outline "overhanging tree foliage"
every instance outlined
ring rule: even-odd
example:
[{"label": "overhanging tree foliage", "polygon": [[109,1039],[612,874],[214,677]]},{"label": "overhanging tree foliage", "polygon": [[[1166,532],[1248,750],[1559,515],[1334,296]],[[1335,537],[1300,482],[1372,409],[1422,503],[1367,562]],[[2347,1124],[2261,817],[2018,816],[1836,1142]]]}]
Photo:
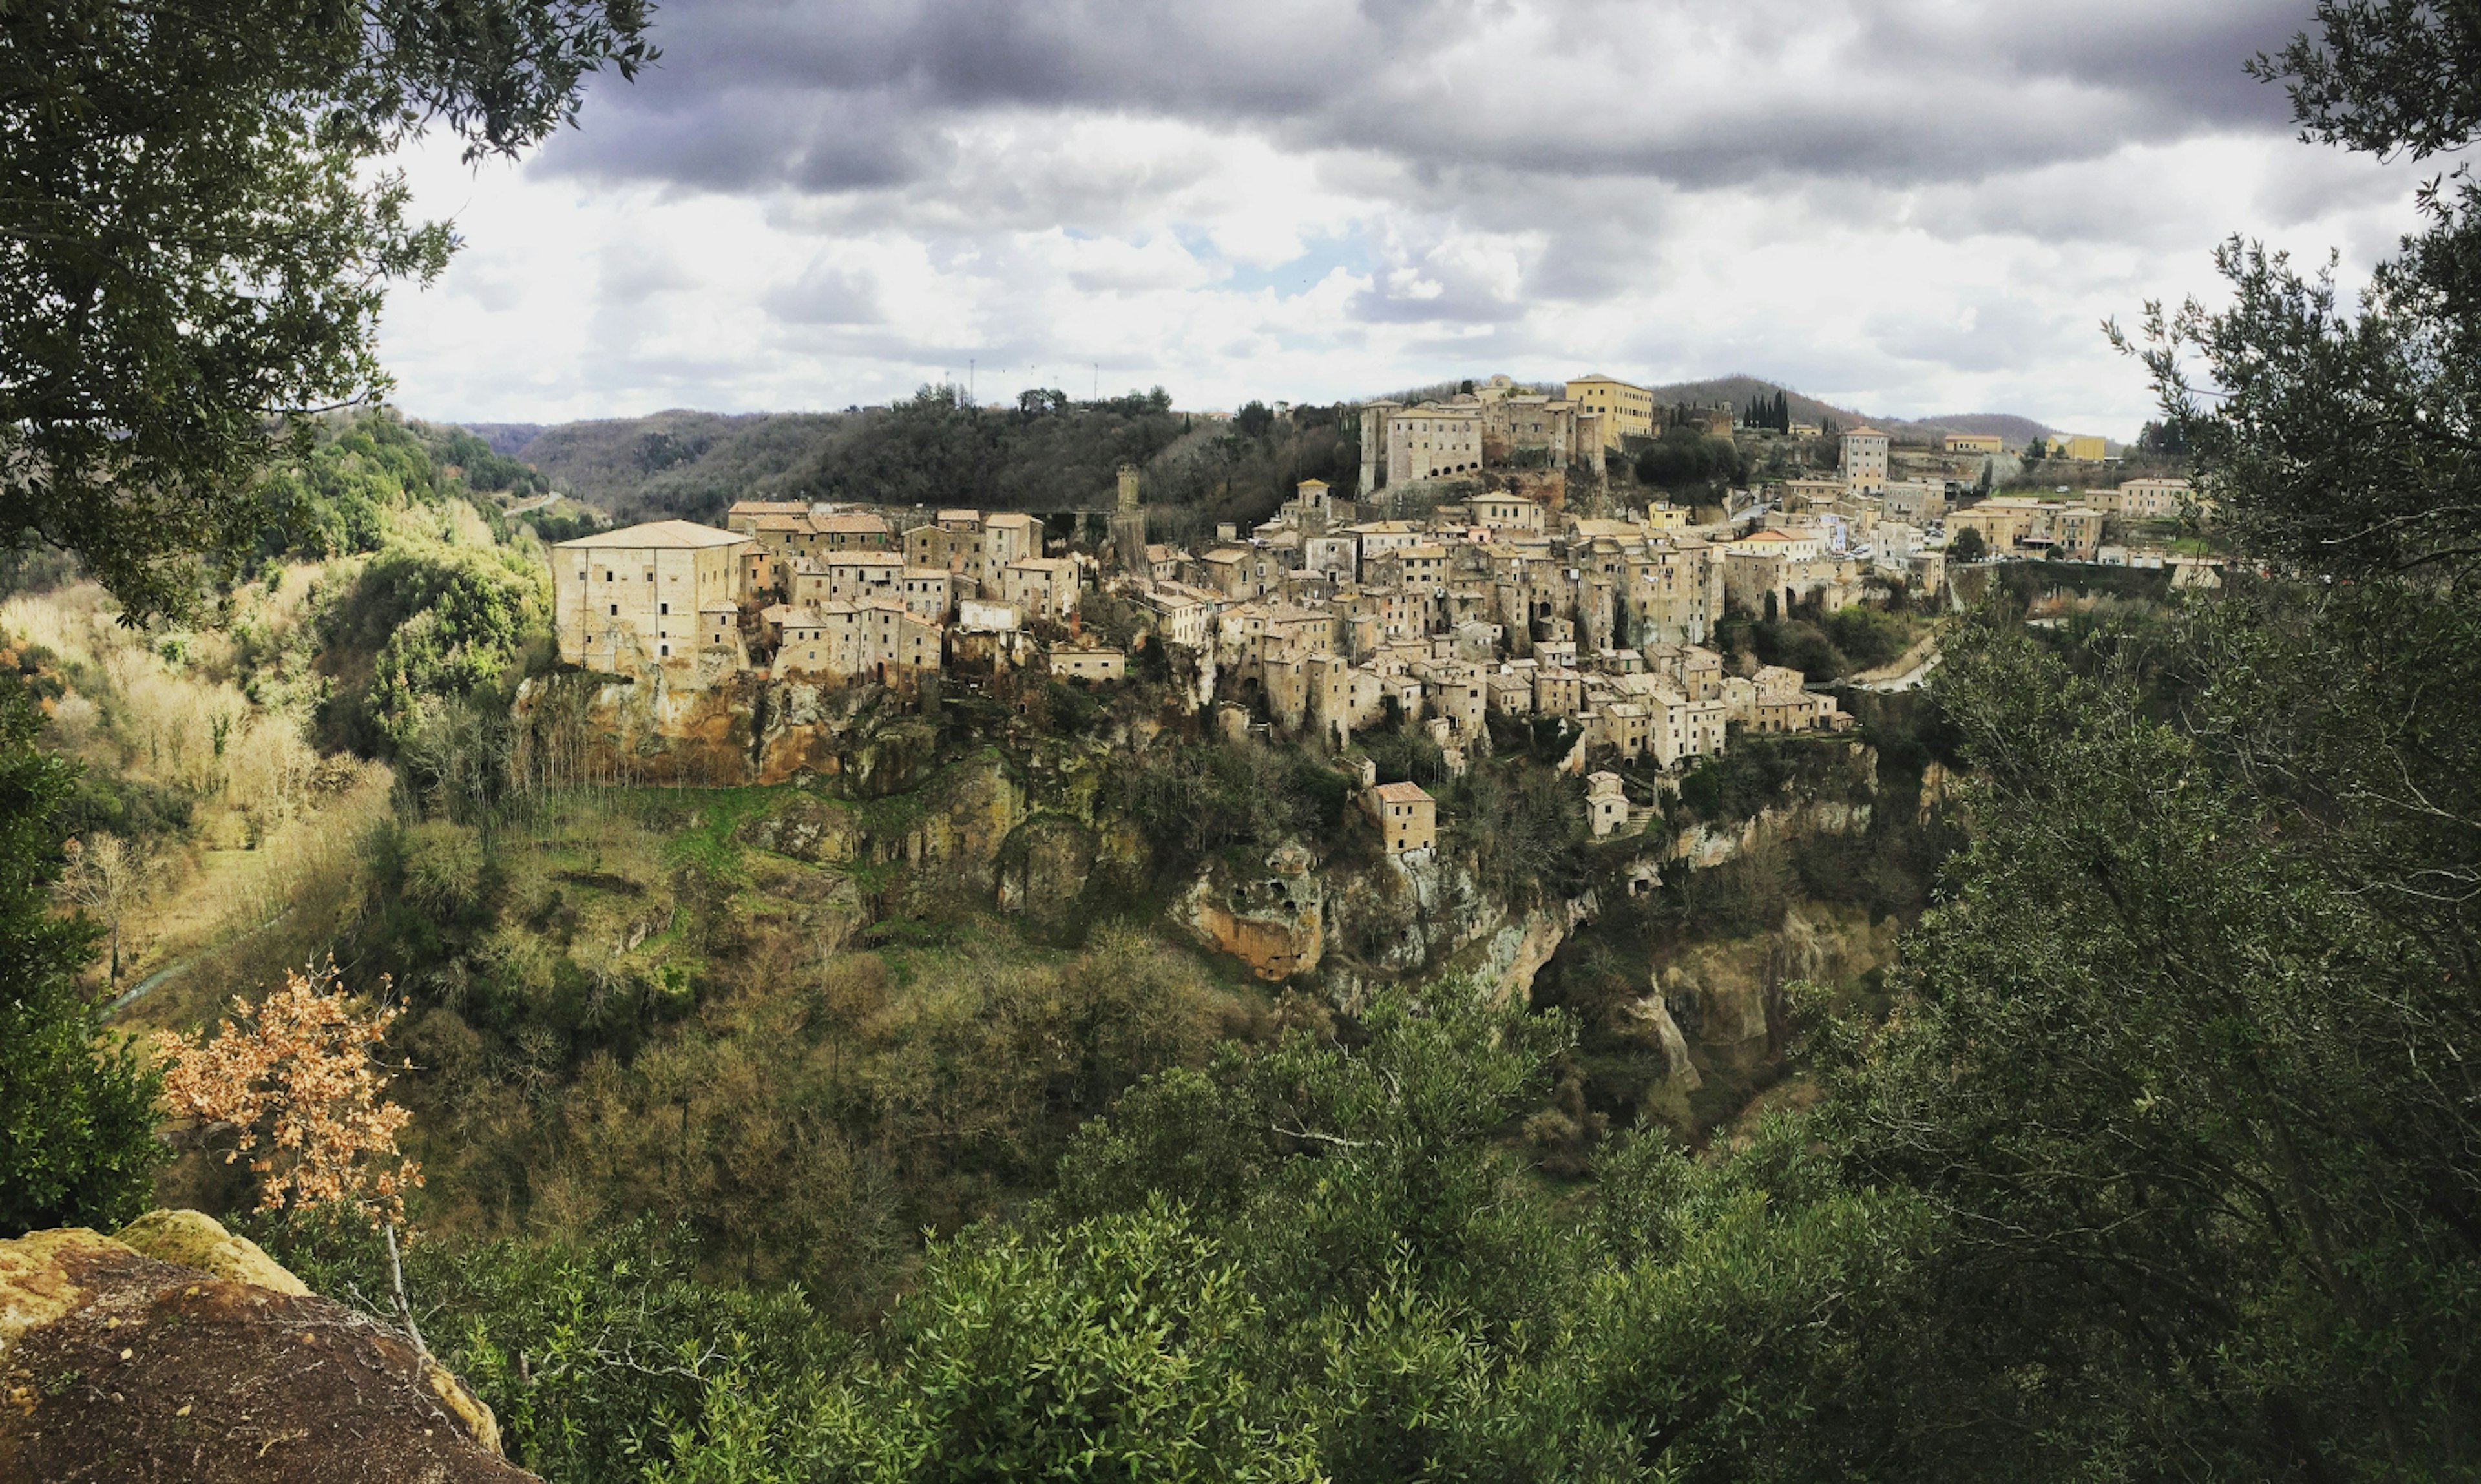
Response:
[{"label": "overhanging tree foliage", "polygon": [[[2182,610],[2172,623],[2057,645],[1994,625],[1950,645],[1944,690],[1983,779],[1966,801],[1977,839],[1951,875],[1949,900],[1909,943],[1893,1020],[1849,1065],[1834,1122],[1858,1180],[1916,1191],[1942,1220],[1920,1281],[1920,1357],[1886,1376],[1887,1396],[1941,1445],[1911,1476],[2446,1478],[2472,1472],[2481,1419],[2481,1168],[2475,944],[2481,928],[2481,622],[2470,586],[2481,565],[2480,198],[2462,175],[2422,195],[2426,223],[2351,306],[2333,279],[2236,241],[2220,253],[2230,303],[2149,311],[2140,344],[2174,433],[2198,458],[2207,515],[2268,571]],[[2474,137],[2469,7],[2325,3],[2322,29],[2260,69],[2288,79],[2310,134],[2377,152],[2450,149]]]},{"label": "overhanging tree foliage", "polygon": [[126,1042],[98,1053],[104,1007],[84,995],[76,975],[93,956],[99,930],[82,917],[55,916],[48,892],[62,866],[61,841],[49,816],[70,790],[75,769],[32,745],[40,720],[24,688],[10,676],[0,678],[0,1238],[60,1225],[118,1226],[144,1210],[155,1170],[169,1151],[154,1137],[157,1077]]},{"label": "overhanging tree foliage", "polygon": [[283,443],[307,450],[304,411],[376,397],[387,384],[372,343],[385,284],[434,277],[456,245],[448,224],[411,221],[403,178],[368,164],[439,121],[467,140],[469,157],[518,152],[575,116],[587,73],[610,64],[627,77],[651,59],[646,0],[462,0],[458,3],[194,0],[0,0],[0,543],[49,542],[76,553],[138,620],[195,608],[203,577],[229,573],[282,507],[261,477]]}]

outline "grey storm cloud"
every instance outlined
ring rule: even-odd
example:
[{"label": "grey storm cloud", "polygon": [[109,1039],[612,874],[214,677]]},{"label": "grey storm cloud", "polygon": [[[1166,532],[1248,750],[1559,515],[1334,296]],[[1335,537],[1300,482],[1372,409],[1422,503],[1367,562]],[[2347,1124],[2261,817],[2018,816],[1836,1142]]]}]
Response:
[{"label": "grey storm cloud", "polygon": [[1254,128],[1292,149],[1368,151],[1401,163],[1411,179],[1455,188],[1476,171],[1650,179],[1692,188],[1760,175],[1855,177],[1894,185],[1966,180],[2219,129],[2284,130],[2288,115],[2281,93],[2244,76],[2242,62],[2306,24],[2310,0],[2090,0],[2076,4],[1993,0],[1972,13],[1937,0],[1365,0],[1357,5],[1277,0],[1233,7],[1177,0],[689,0],[659,13],[663,63],[633,87],[599,86],[586,131],[562,140],[546,161],[556,170],[730,191],[869,192],[938,180],[953,163],[951,126],[983,115],[1120,115]]},{"label": "grey storm cloud", "polygon": [[[2297,148],[2285,94],[2246,76],[2245,62],[2312,24],[2313,0],[664,0],[655,24],[664,59],[633,84],[597,78],[581,119],[519,172],[501,198],[504,251],[463,259],[448,294],[391,309],[455,397],[471,397],[471,357],[447,325],[489,325],[499,340],[551,339],[578,359],[573,405],[875,401],[944,373],[1014,389],[1082,364],[1094,383],[1161,381],[1203,398],[1368,391],[1477,370],[1554,368],[1573,356],[1614,374],[1668,378],[1739,369],[1896,412],[2034,394],[2118,408],[2141,379],[2101,343],[2100,321],[2198,283],[2211,244],[2233,230],[2329,232],[2363,262],[2392,245],[2410,174],[2337,151]],[[580,273],[535,274],[521,242],[600,233]],[[443,200],[468,188],[442,166]]]}]

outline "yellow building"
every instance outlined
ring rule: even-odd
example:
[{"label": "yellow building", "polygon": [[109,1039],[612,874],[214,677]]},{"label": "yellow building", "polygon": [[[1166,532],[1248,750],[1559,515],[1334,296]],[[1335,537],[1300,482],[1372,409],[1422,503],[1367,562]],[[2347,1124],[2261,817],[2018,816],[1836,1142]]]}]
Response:
[{"label": "yellow building", "polygon": [[1956,454],[1995,456],[2004,453],[2004,440],[1997,435],[1959,433],[1949,433],[1945,440],[1945,453]]},{"label": "yellow building", "polygon": [[553,548],[556,624],[561,661],[619,675],[661,671],[674,684],[700,684],[747,665],[735,615],[742,595],[743,553],[756,544],[746,535],[676,519],[633,526],[560,543]]},{"label": "yellow building", "polygon": [[1580,410],[1599,414],[1605,448],[1619,449],[1626,437],[1652,437],[1654,430],[1654,399],[1650,390],[1605,376],[1593,375],[1566,382],[1566,399],[1579,404]]},{"label": "yellow building", "polygon": [[1436,825],[1435,801],[1422,788],[1409,782],[1380,784],[1364,791],[1363,808],[1380,827],[1386,850],[1393,855],[1430,849],[1435,844]]},{"label": "yellow building", "polygon": [[2053,435],[2048,440],[2050,456],[2075,460],[2099,462],[2106,458],[2106,440],[2097,435]]}]

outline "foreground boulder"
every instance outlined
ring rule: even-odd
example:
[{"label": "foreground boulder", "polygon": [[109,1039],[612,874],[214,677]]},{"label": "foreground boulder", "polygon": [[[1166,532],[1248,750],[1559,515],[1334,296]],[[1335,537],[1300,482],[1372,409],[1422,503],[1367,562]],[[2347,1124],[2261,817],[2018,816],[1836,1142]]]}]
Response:
[{"label": "foreground boulder", "polygon": [[0,1480],[346,1484],[516,1484],[534,1477],[499,1457],[491,1413],[397,1331],[314,1294],[257,1247],[196,1212],[155,1212],[113,1238],[77,1227],[0,1242]]}]

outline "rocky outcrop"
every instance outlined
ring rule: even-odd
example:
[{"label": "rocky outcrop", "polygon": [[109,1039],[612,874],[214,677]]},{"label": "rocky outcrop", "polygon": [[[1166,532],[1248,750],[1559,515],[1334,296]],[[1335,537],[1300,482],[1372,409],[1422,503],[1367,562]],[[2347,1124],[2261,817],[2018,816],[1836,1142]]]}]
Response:
[{"label": "rocky outcrop", "polygon": [[1265,873],[1236,880],[1221,879],[1213,870],[1198,878],[1173,901],[1168,915],[1207,948],[1239,958],[1261,979],[1275,981],[1316,971],[1325,951],[1324,895],[1308,850],[1288,845],[1271,852],[1265,862]]},{"label": "rocky outcrop", "polygon": [[1662,968],[1657,984],[1668,1017],[1674,1018],[1695,1054],[1710,1067],[1744,1072],[1763,1063],[1773,1050],[1771,1018],[1783,984],[1799,979],[1844,984],[1893,961],[1897,924],[1892,918],[1873,925],[1863,915],[1814,905],[1789,910],[1773,935],[1695,944]]},{"label": "rocky outcrop", "polygon": [[1917,822],[1925,825],[1953,799],[1955,783],[1948,769],[1943,763],[1933,760],[1925,766],[1921,779]]},{"label": "rocky outcrop", "polygon": [[157,1210],[143,1216],[115,1235],[115,1239],[146,1257],[200,1269],[219,1277],[295,1296],[307,1296],[311,1291],[299,1278],[272,1259],[253,1240],[229,1233],[212,1217],[190,1210]]},{"label": "rocky outcrop", "polygon": [[525,767],[541,776],[690,786],[775,784],[809,776],[824,780],[828,791],[855,798],[883,797],[918,788],[936,767],[936,724],[910,711],[915,694],[896,695],[871,683],[830,687],[740,675],[710,689],[673,689],[659,676],[631,681],[575,672],[523,682],[515,702]]},{"label": "rocky outcrop", "polygon": [[1580,898],[1539,905],[1478,939],[1471,967],[1503,1002],[1524,1003],[1528,1002],[1535,978],[1578,925],[1591,919],[1598,909],[1594,893],[1589,892]]},{"label": "rocky outcrop", "polygon": [[1626,1038],[1638,1042],[1661,1059],[1664,1079],[1686,1091],[1700,1090],[1704,1080],[1690,1054],[1685,1035],[1671,1014],[1663,990],[1658,986],[1653,992],[1623,1006],[1624,1022],[1620,1029]]},{"label": "rocky outcrop", "polygon": [[1038,815],[1027,820],[1010,835],[1001,851],[997,871],[997,900],[1002,910],[1025,914],[1037,924],[1058,924],[1067,917],[1083,895],[1098,858],[1097,834],[1075,820],[1054,815]]},{"label": "rocky outcrop", "polygon": [[1812,800],[1799,803],[1770,806],[1737,824],[1693,824],[1683,830],[1670,846],[1669,859],[1685,862],[1697,869],[1708,869],[1756,851],[1768,845],[1822,835],[1846,835],[1867,830],[1873,807],[1867,802]]},{"label": "rocky outcrop", "polygon": [[399,1333],[341,1305],[317,1297],[261,1250],[196,1212],[158,1212],[126,1229],[123,1241],[81,1228],[42,1232],[0,1244],[0,1479],[175,1481],[193,1484],[509,1484],[534,1478],[502,1459],[489,1410]]}]

